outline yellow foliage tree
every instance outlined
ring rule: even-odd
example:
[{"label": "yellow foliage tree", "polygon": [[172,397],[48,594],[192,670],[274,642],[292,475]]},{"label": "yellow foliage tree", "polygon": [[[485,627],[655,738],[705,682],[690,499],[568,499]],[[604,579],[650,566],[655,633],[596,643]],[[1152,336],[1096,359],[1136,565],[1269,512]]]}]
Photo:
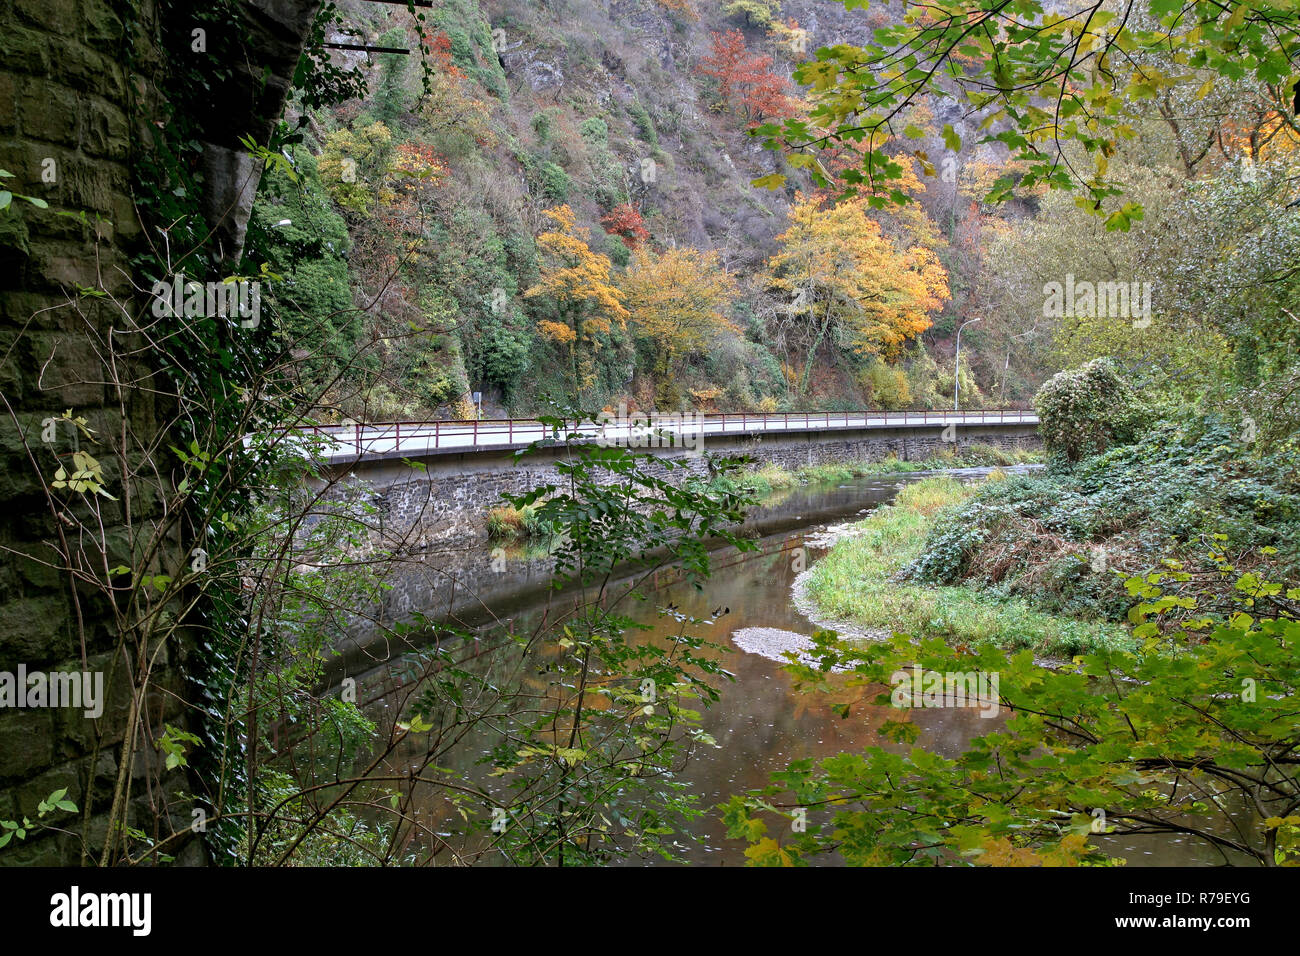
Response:
[{"label": "yellow foliage tree", "polygon": [[555,317],[538,321],[538,331],[543,337],[568,348],[575,397],[591,385],[595,377],[595,355],[616,323],[624,329],[629,314],[622,301],[624,295],[610,280],[612,265],[608,257],[594,253],[588,246],[589,230],[577,226],[574,213],[567,204],[543,211],[554,224],[554,228],[539,235],[536,241],[542,258],[539,281],[522,293],[527,298],[538,298],[551,303]]},{"label": "yellow foliage tree", "polygon": [[905,345],[932,325],[929,314],[950,297],[946,271],[932,250],[920,245],[900,250],[882,232],[880,227],[870,216],[866,198],[850,199],[825,208],[818,199],[799,196],[789,212],[790,227],[778,238],[783,248],[769,260],[766,284],[789,302],[781,310],[803,328],[807,349],[797,391],[804,394],[813,362],[824,342],[863,356],[876,356],[885,361],[896,359]]},{"label": "yellow foliage tree", "polygon": [[391,202],[394,194],[389,182],[389,163],[393,149],[393,134],[383,122],[375,122],[355,131],[346,128],[335,130],[326,136],[318,166],[322,181],[332,198],[348,213],[361,216],[367,214],[377,198],[382,202]]},{"label": "yellow foliage tree", "polygon": [[[704,351],[720,331],[736,329],[724,314],[737,293],[736,282],[719,263],[717,253],[685,247],[670,249],[658,255],[645,247],[636,253],[622,284],[625,300],[638,330],[653,342],[655,353],[654,372],[662,389],[675,374],[675,366],[684,357]],[[659,397],[667,401],[669,396],[665,393]]]}]

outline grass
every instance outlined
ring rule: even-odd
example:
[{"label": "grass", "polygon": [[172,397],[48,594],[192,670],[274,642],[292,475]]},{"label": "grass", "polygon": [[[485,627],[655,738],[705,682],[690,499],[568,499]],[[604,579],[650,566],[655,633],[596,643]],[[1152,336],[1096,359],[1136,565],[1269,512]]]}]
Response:
[{"label": "grass", "polygon": [[1117,624],[1084,621],[1039,611],[1022,598],[998,596],[967,586],[928,587],[895,581],[895,574],[920,554],[930,528],[975,491],[949,476],[926,477],[901,489],[893,504],[879,509],[854,527],[856,535],[842,539],[810,570],[807,593],[822,614],[868,628],[908,633],[917,637],[941,636],[951,643],[973,645],[991,644],[1007,648],[1027,648],[1052,655],[1071,655],[1106,646],[1129,646],[1127,630]]},{"label": "grass", "polygon": [[769,463],[747,474],[744,482],[761,497],[798,485],[842,482],[859,477],[967,467],[1001,467],[1041,461],[1041,454],[1022,449],[1007,451],[986,444],[974,443],[960,453],[948,451],[924,460],[914,461],[901,460],[892,454],[882,461],[835,463],[806,466],[793,471]]},{"label": "grass", "polygon": [[529,505],[522,509],[517,509],[510,505],[492,507],[488,512],[486,522],[489,539],[508,541],[513,540],[546,537],[549,533],[549,528],[535,516],[539,506]]}]

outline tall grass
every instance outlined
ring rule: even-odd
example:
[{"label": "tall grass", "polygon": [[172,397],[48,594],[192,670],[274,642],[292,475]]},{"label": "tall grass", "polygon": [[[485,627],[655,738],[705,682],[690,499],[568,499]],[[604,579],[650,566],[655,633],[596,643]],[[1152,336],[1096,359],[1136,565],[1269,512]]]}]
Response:
[{"label": "tall grass", "polygon": [[537,517],[538,505],[531,505],[519,510],[509,504],[491,508],[487,515],[486,521],[489,538],[496,540],[511,540],[546,537],[552,530]]},{"label": "tall grass", "polygon": [[995,596],[971,587],[926,587],[895,581],[896,573],[920,553],[932,524],[945,520],[948,509],[973,495],[973,489],[948,476],[932,476],[903,487],[892,505],[882,507],[854,527],[855,536],[843,538],[810,571],[807,593],[822,614],[831,619],[847,621],[868,628],[904,632],[920,637],[939,636],[958,644],[990,644],[1010,648],[1029,648],[1042,653],[1070,655],[1106,646],[1129,645],[1126,629],[1114,624],[1086,622],[1033,609],[1024,599]]}]

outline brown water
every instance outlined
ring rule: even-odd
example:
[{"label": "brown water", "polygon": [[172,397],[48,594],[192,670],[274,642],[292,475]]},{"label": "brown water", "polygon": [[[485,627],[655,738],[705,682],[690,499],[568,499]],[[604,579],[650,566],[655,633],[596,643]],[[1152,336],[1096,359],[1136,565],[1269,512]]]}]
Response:
[{"label": "brown water", "polygon": [[[894,746],[876,735],[885,719],[899,720],[902,712],[921,729],[918,745],[948,756],[959,754],[972,736],[989,732],[997,723],[968,708],[920,708],[904,711],[870,703],[879,689],[856,692],[848,718],[840,718],[831,708],[834,696],[798,694],[780,662],[738,649],[730,637],[737,629],[763,627],[811,635],[815,626],[791,605],[791,588],[802,561],[809,565],[824,553],[807,539],[825,528],[827,517],[850,517],[890,499],[899,486],[916,476],[862,479],[831,487],[799,489],[778,507],[796,524],[803,510],[821,519],[798,532],[763,537],[759,553],[715,552],[714,573],[701,593],[689,585],[666,583],[648,592],[649,600],[625,612],[650,627],[638,640],[670,641],[681,625],[659,610],[672,604],[679,613],[706,619],[716,607],[730,608],[702,635],[725,648],[718,652],[735,681],[718,678],[721,699],[703,712],[703,727],[716,741],[716,746],[697,748],[677,777],[699,796],[699,806],[709,808],[741,792],[766,786],[772,773],[787,769],[792,761],[822,758],[875,745]],[[1095,836],[1110,854],[1124,857],[1130,866],[1221,865],[1220,855],[1202,842],[1167,836]],[[706,865],[744,865],[744,843],[727,839],[717,813],[708,812],[691,823],[694,842],[682,841],[678,850],[691,863]],[[538,607],[512,607],[504,600],[493,610],[525,631],[541,612]],[[465,770],[496,741],[467,741],[455,764]],[[431,795],[426,812],[454,827],[454,821]],[[380,671],[362,679],[372,690],[387,682]],[[967,470],[973,478],[983,472]]]}]

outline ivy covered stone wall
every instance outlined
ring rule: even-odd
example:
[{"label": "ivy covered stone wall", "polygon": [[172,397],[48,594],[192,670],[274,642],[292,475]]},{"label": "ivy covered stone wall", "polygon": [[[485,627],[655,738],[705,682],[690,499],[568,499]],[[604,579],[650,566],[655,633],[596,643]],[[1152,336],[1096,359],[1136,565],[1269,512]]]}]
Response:
[{"label": "ivy covered stone wall", "polygon": [[[153,455],[115,455],[122,448],[165,449],[164,430],[171,417],[164,371],[133,323],[145,310],[152,279],[139,271],[145,245],[161,239],[139,204],[140,161],[156,152],[159,131],[168,124],[176,61],[163,43],[189,43],[192,6],[163,0],[3,0],[0,4],[0,170],[0,206],[0,268],[0,820],[36,819],[38,803],[59,789],[78,811],[56,810],[41,821],[89,838],[34,831],[0,849],[0,865],[92,863],[107,834],[107,811],[115,799],[129,803],[126,821],[151,837],[189,830],[192,807],[175,795],[188,787],[177,772],[160,774],[156,742],[168,723],[186,727],[194,695],[185,675],[202,666],[182,640],[141,655],[123,653],[107,591],[75,583],[68,564],[104,579],[116,565],[132,566],[139,533],[162,505],[135,485],[135,477],[158,464]],[[206,210],[223,210],[212,232],[216,260],[237,260],[258,176],[238,143],[242,134],[264,142],[279,114],[319,0],[231,0],[229,29],[246,56],[232,66],[195,50],[186,70],[212,76],[211,97],[199,122]],[[106,702],[97,718],[87,718],[84,707],[42,706],[4,695],[21,672],[102,674]],[[52,488],[59,467],[70,473],[80,449],[96,456],[109,497],[96,497],[98,515],[77,497]],[[118,778],[131,707],[140,708],[129,779]],[[168,854],[181,864],[205,860],[200,840],[174,840]],[[78,540],[77,522],[90,516],[96,526],[95,541]],[[67,411],[85,420],[85,432],[60,417]]]}]

